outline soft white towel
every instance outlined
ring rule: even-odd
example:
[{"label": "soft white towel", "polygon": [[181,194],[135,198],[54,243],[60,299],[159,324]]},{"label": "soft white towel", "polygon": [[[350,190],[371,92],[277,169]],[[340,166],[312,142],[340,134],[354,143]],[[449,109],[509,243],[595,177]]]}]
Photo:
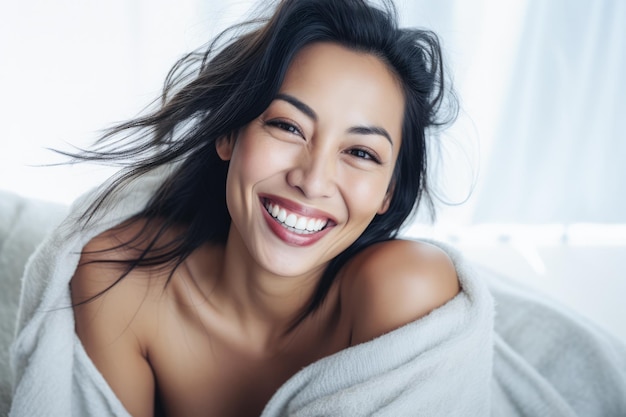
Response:
[{"label": "soft white towel", "polygon": [[43,239],[43,237],[61,221],[67,212],[67,207],[62,205],[23,197],[11,192],[0,190],[0,417],[8,414],[11,396],[11,379],[9,369],[9,347],[14,337],[15,331],[15,323],[20,291],[20,281],[23,274],[26,261]]},{"label": "soft white towel", "polygon": [[[503,283],[487,271],[473,269],[452,249],[442,246],[452,256],[464,291],[448,303],[419,320],[367,343],[352,347],[307,366],[286,382],[269,401],[262,416],[352,416],[367,415],[390,416],[580,416],[589,417],[626,416],[626,351],[621,344],[569,312],[557,309],[532,294]],[[163,177],[162,173],[146,177],[127,187],[115,197],[115,202],[88,230],[78,231],[76,217],[93,198],[93,193],[76,202],[68,218],[39,247],[26,266],[16,338],[10,353],[16,387],[10,416],[129,416],[88,357],[75,334],[68,284],[78,262],[80,250],[92,237],[129,217],[143,206]],[[494,332],[492,293],[496,302],[496,320]],[[488,278],[491,292],[484,282]]]}]

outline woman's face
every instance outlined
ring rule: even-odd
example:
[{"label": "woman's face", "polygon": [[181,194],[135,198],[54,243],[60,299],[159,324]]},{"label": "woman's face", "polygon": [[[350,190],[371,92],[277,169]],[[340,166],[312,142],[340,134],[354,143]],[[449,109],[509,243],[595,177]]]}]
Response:
[{"label": "woman's face", "polygon": [[227,203],[232,219],[229,241],[235,237],[245,246],[253,259],[264,268],[278,275],[293,276],[322,271],[326,264],[354,242],[362,233],[376,214],[383,214],[388,206],[392,176],[401,143],[401,129],[404,111],[404,99],[399,82],[384,63],[373,55],[352,51],[332,43],[316,43],[299,52],[289,68],[279,94],[262,114],[240,131],[235,139],[218,141],[218,152],[223,159],[230,160],[227,181]]}]

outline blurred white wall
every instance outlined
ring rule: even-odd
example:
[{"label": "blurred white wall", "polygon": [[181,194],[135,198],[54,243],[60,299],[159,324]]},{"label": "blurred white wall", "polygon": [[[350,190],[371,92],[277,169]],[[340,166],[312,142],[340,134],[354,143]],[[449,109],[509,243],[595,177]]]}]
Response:
[{"label": "blurred white wall", "polygon": [[97,138],[101,130],[115,123],[133,117],[158,96],[168,70],[183,54],[204,44],[213,35],[239,17],[248,7],[247,2],[207,2],[195,0],[110,0],[105,2],[94,0],[74,1],[18,0],[0,2],[0,82],[2,86],[0,97],[0,188],[14,191],[27,196],[68,203],[88,189],[98,184],[114,172],[110,169],[85,165],[42,168],[32,166],[66,161],[44,148],[71,149],[70,145],[86,147]]}]

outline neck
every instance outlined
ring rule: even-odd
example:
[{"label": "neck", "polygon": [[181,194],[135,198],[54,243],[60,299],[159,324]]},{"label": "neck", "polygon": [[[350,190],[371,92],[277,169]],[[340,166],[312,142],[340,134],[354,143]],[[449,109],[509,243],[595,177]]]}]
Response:
[{"label": "neck", "polygon": [[260,266],[252,257],[238,235],[231,230],[224,254],[221,272],[212,293],[221,310],[236,320],[240,329],[248,336],[252,338],[261,346],[274,347],[279,346],[287,330],[309,302],[324,269],[320,269],[300,276],[280,276]]}]

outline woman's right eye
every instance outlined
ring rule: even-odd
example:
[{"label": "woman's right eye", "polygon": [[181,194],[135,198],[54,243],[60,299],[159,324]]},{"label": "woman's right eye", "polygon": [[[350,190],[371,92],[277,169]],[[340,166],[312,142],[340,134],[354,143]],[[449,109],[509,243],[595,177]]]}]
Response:
[{"label": "woman's right eye", "polygon": [[297,135],[301,137],[305,137],[297,126],[291,123],[284,120],[270,120],[265,123],[268,125],[280,129],[289,133]]}]

